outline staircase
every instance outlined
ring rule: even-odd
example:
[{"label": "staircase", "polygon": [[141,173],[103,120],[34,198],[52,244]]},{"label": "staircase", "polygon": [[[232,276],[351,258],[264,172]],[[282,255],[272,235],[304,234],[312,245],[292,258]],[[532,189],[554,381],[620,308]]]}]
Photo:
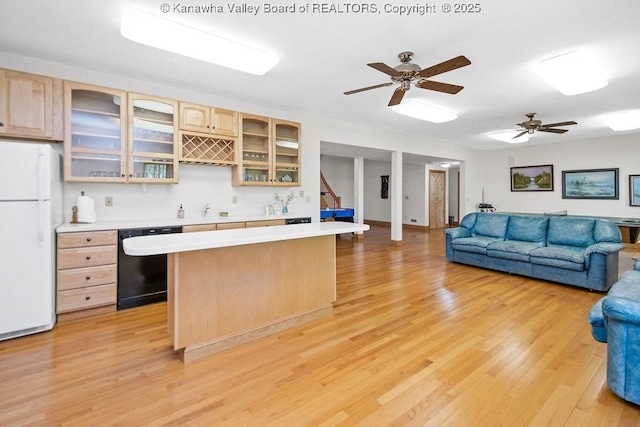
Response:
[{"label": "staircase", "polygon": [[322,172],[321,173],[321,209],[325,209],[329,208],[333,209],[341,207],[341,198],[335,194],[336,193],[332,190]]}]

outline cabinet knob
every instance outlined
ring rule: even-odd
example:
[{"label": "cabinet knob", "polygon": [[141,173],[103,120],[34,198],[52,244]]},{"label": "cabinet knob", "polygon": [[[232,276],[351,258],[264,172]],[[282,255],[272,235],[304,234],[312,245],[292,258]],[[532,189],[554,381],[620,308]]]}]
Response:
[{"label": "cabinet knob", "polygon": [[4,125],[4,123],[0,122],[0,127],[3,127]]},{"label": "cabinet knob", "polygon": [[85,300],[88,300],[86,301],[90,300],[90,296],[85,296]]},{"label": "cabinet knob", "polygon": [[121,177],[125,178],[123,177],[127,176],[125,174],[121,174]]},{"label": "cabinet knob", "polygon": [[91,279],[91,276],[86,276],[85,278],[87,281]]},{"label": "cabinet knob", "polygon": [[89,237],[87,238],[86,239],[87,242],[91,242],[91,238]]},{"label": "cabinet knob", "polygon": [[86,260],[90,260],[91,258],[91,256],[86,256]]},{"label": "cabinet knob", "polygon": [[133,174],[131,173],[130,172],[129,177],[133,177]]}]

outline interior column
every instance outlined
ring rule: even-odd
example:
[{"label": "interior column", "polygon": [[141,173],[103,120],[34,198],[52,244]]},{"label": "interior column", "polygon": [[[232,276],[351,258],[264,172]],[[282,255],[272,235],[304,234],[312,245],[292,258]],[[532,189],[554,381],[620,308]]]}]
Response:
[{"label": "interior column", "polygon": [[391,208],[391,236],[392,244],[398,246],[402,246],[402,178],[403,170],[402,166],[403,158],[403,153],[398,151],[391,152],[391,169],[390,186]]}]

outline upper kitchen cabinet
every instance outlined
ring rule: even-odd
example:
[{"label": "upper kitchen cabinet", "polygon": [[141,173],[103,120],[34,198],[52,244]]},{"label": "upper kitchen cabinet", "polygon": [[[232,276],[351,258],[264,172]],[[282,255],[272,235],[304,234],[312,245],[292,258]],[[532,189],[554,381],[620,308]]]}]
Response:
[{"label": "upper kitchen cabinet", "polygon": [[301,176],[300,172],[301,160],[301,156],[300,137],[301,127],[299,123],[276,119],[272,119],[273,143],[273,155],[272,162],[274,183],[280,185],[301,185]]},{"label": "upper kitchen cabinet", "polygon": [[212,107],[180,102],[180,129],[186,131],[237,137],[238,132],[238,112]]},{"label": "upper kitchen cabinet", "polygon": [[240,114],[241,131],[240,136],[238,162],[233,174],[233,185],[271,186],[300,186],[300,151],[300,123],[245,114]]},{"label": "upper kitchen cabinet", "polygon": [[178,128],[177,124],[178,102],[172,100],[137,94],[128,93],[128,105],[129,137],[127,177],[129,182],[154,183],[178,183]]},{"label": "upper kitchen cabinet", "polygon": [[63,140],[63,84],[61,80],[43,76],[30,74],[8,70],[0,69],[0,135],[13,136],[21,138]]},{"label": "upper kitchen cabinet", "polygon": [[69,181],[100,182],[126,182],[126,174],[127,136],[123,118],[126,111],[127,96],[126,92],[66,81],[64,87],[64,94],[66,113],[64,151],[64,168],[65,180]]}]

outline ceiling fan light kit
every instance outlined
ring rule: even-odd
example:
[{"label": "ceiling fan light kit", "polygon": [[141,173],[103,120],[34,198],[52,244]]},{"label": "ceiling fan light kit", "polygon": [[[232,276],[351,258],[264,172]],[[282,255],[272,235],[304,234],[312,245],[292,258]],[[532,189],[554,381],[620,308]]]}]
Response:
[{"label": "ceiling fan light kit", "polygon": [[612,130],[617,131],[624,131],[638,129],[640,128],[640,110],[629,110],[620,112],[612,113],[602,116],[602,118],[605,122]]},{"label": "ceiling fan light kit", "polygon": [[584,53],[579,51],[573,51],[544,60],[537,64],[534,69],[536,73],[551,85],[565,95],[570,96],[593,91],[605,87],[608,83],[607,79],[602,74],[594,60],[589,57]]},{"label": "ceiling fan light kit", "polygon": [[121,34],[126,38],[135,42],[188,57],[244,72],[257,75],[263,75],[278,63],[278,57],[272,53],[199,30],[195,28],[126,6],[122,9],[121,26]]}]

